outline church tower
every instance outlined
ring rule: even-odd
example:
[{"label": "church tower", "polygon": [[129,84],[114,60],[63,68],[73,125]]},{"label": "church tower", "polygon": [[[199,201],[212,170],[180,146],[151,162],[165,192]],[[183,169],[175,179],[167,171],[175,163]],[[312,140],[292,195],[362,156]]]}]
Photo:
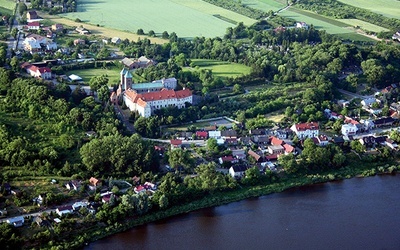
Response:
[{"label": "church tower", "polygon": [[120,73],[120,85],[121,83],[122,87],[125,87],[125,75],[128,70],[127,70],[124,68],[123,68]]},{"label": "church tower", "polygon": [[131,88],[132,86],[132,76],[129,70],[126,70],[124,77],[124,89],[126,90]]}]

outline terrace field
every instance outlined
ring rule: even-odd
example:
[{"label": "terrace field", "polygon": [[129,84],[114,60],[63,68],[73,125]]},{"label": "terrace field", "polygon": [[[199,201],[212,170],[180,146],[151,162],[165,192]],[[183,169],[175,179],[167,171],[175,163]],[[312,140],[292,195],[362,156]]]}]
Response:
[{"label": "terrace field", "polygon": [[387,17],[400,19],[400,1],[396,0],[337,0],[340,2],[360,8],[363,8],[375,13],[377,13]]},{"label": "terrace field", "polygon": [[243,22],[246,25],[251,25],[256,21],[249,18],[231,11],[221,8],[199,0],[159,0],[155,1],[127,0],[100,1],[96,0],[82,0],[78,2],[77,12],[64,14],[62,16],[74,20],[78,18],[85,22],[110,28],[124,31],[135,32],[140,28],[147,32],[152,29],[159,36],[163,31],[174,32],[180,37],[185,38],[191,38],[197,36],[203,36],[210,37],[221,36],[225,34],[226,28],[235,26],[235,23]]},{"label": "terrace field", "polygon": [[[241,64],[215,60],[201,59],[191,59],[193,67],[197,67],[197,66],[201,69],[208,69],[212,70],[214,77],[235,77],[249,74],[251,70],[251,68],[245,65]],[[194,70],[194,68],[190,68],[189,70]],[[188,70],[187,67],[186,70]]]}]

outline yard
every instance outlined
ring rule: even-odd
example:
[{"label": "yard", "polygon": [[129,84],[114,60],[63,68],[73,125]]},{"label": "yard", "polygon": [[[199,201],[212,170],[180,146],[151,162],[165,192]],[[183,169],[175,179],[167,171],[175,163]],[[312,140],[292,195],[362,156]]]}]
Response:
[{"label": "yard", "polygon": [[357,7],[366,9],[371,11],[375,13],[381,14],[387,17],[400,19],[400,2],[397,0],[343,0],[337,0],[343,3]]},{"label": "yard", "polygon": [[250,74],[251,68],[245,65],[241,64],[215,60],[201,59],[191,59],[193,68],[189,68],[183,69],[186,70],[195,70],[194,67],[199,67],[199,69],[208,69],[212,70],[213,76],[216,77],[221,77],[225,78],[230,77],[236,77],[244,75]]},{"label": "yard", "polygon": [[199,0],[164,0],[152,1],[130,0],[99,1],[95,0],[83,0],[78,2],[77,12],[69,13],[61,15],[67,18],[73,20],[80,18],[83,22],[129,32],[135,32],[140,28],[147,32],[152,29],[159,36],[163,31],[174,32],[180,37],[185,38],[192,38],[198,36],[203,36],[210,37],[221,36],[225,34],[226,28],[234,26],[233,22],[237,23],[242,22],[246,25],[254,24],[255,20],[249,18],[231,11],[221,8]]}]

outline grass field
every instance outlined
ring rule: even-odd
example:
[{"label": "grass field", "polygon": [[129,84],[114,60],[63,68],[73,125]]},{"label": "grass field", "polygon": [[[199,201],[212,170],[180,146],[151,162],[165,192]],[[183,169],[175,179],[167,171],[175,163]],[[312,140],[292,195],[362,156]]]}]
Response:
[{"label": "grass field", "polygon": [[103,27],[100,27],[86,23],[78,23],[72,20],[55,16],[48,15],[43,13],[38,14],[45,19],[47,19],[51,22],[56,23],[60,23],[67,26],[74,27],[81,25],[87,29],[91,32],[91,34],[100,36],[108,38],[117,37],[121,38],[122,40],[127,39],[133,41],[137,41],[138,39],[142,39],[147,38],[153,43],[159,44],[163,44],[167,42],[167,40],[155,37],[150,37],[139,35],[134,34],[130,32]]},{"label": "grass field", "polygon": [[230,128],[235,124],[223,118],[220,119],[217,119],[209,121],[196,122],[194,123],[183,125],[171,127],[169,127],[165,130],[172,132],[177,131],[187,131],[188,127],[190,126],[194,126],[198,129],[201,129],[206,127],[215,125],[220,126],[225,126],[226,128]]},{"label": "grass field", "polygon": [[199,0],[159,0],[155,1],[127,0],[100,1],[94,0],[82,0],[78,2],[77,12],[65,14],[61,15],[72,20],[78,18],[85,22],[124,31],[135,32],[140,28],[147,32],[152,29],[158,35],[165,31],[174,32],[180,37],[185,38],[191,38],[197,36],[215,37],[224,35],[227,27],[233,27],[232,22],[223,21],[224,18],[236,22],[242,22],[246,25],[251,25],[256,21],[231,11],[221,8]]},{"label": "grass field", "polygon": [[270,10],[276,11],[286,6],[286,1],[282,1],[268,0],[241,0],[242,4],[246,5],[252,8],[259,9],[264,11],[267,12]]},{"label": "grass field", "polygon": [[339,1],[346,4],[354,6],[359,8],[363,8],[375,13],[382,14],[383,16],[387,16],[387,17],[400,19],[400,1],[396,0],[337,0]]},{"label": "grass field", "polygon": [[3,8],[6,9],[10,10],[14,10],[15,6],[16,6],[16,2],[12,0],[0,0],[0,4],[1,8],[0,9],[0,13],[3,14],[2,12],[1,12]]},{"label": "grass field", "polygon": [[[106,75],[109,80],[109,85],[119,84],[118,83],[120,79],[120,74],[121,68],[119,68],[115,66],[116,67],[108,67],[105,69],[100,67],[98,68],[89,69],[75,70],[70,71],[66,72],[66,75],[69,75],[74,74],[80,76],[87,85],[88,83],[92,77],[102,75]],[[135,82],[143,82],[143,78],[142,80],[138,75],[132,74],[134,83]]]},{"label": "grass field", "polygon": [[349,25],[353,27],[358,26],[362,29],[365,30],[374,32],[389,31],[388,29],[372,24],[361,20],[355,19],[337,19],[340,21]]},{"label": "grass field", "polygon": [[245,65],[241,64],[227,62],[214,60],[202,59],[192,59],[192,61],[194,65],[194,67],[198,66],[201,69],[211,69],[214,76],[215,77],[235,77],[248,74],[250,73],[251,68]]}]

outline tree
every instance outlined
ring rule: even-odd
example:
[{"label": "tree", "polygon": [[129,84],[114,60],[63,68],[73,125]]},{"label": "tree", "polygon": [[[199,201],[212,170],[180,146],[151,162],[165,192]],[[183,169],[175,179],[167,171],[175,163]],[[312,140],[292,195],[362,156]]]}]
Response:
[{"label": "tree", "polygon": [[362,70],[363,68],[364,75],[366,75],[368,83],[371,85],[375,85],[381,82],[382,81],[385,74],[384,69],[383,65],[382,67],[378,60],[374,59],[369,59],[367,60],[362,62],[361,64]]},{"label": "tree", "polygon": [[258,183],[261,177],[260,170],[259,171],[258,167],[254,166],[255,167],[250,168],[245,171],[245,179],[244,177],[243,182],[247,184],[254,185]]},{"label": "tree", "polygon": [[279,157],[279,163],[288,174],[289,172],[289,174],[298,172],[300,168],[300,166],[297,162],[294,155],[293,154],[289,154],[287,155],[283,155]]},{"label": "tree", "polygon": [[106,103],[109,99],[110,95],[110,91],[108,86],[106,85],[104,85],[100,87],[97,91],[98,96],[99,100],[103,103]]},{"label": "tree", "polygon": [[209,138],[207,141],[207,150],[212,154],[217,154],[219,151],[217,141],[215,138]]},{"label": "tree", "polygon": [[193,168],[194,166],[194,162],[189,151],[185,150],[178,148],[180,149],[175,149],[171,151],[169,151],[168,156],[169,163],[171,167],[175,169],[177,172],[180,168],[181,167],[185,169],[185,170],[189,170]]},{"label": "tree", "polygon": [[236,94],[240,94],[244,92],[244,90],[243,86],[239,84],[235,84],[233,87],[233,92]]},{"label": "tree", "polygon": [[27,5],[23,2],[19,2],[18,5],[18,10],[20,15],[22,16],[25,11],[27,11]]},{"label": "tree", "polygon": [[137,35],[144,35],[144,33],[143,28],[142,30],[141,28],[137,30]]},{"label": "tree", "polygon": [[148,33],[148,36],[153,37],[157,36],[156,35],[154,31],[152,30],[151,29]]},{"label": "tree", "polygon": [[168,39],[169,37],[169,33],[166,31],[163,32],[161,37],[164,39]]},{"label": "tree", "polygon": [[160,209],[166,209],[168,206],[168,197],[164,194],[162,194],[159,199],[159,205]]},{"label": "tree", "polygon": [[96,91],[102,87],[103,86],[107,86],[108,82],[108,78],[103,75],[99,76],[95,76],[90,79],[89,84],[91,91]]}]

